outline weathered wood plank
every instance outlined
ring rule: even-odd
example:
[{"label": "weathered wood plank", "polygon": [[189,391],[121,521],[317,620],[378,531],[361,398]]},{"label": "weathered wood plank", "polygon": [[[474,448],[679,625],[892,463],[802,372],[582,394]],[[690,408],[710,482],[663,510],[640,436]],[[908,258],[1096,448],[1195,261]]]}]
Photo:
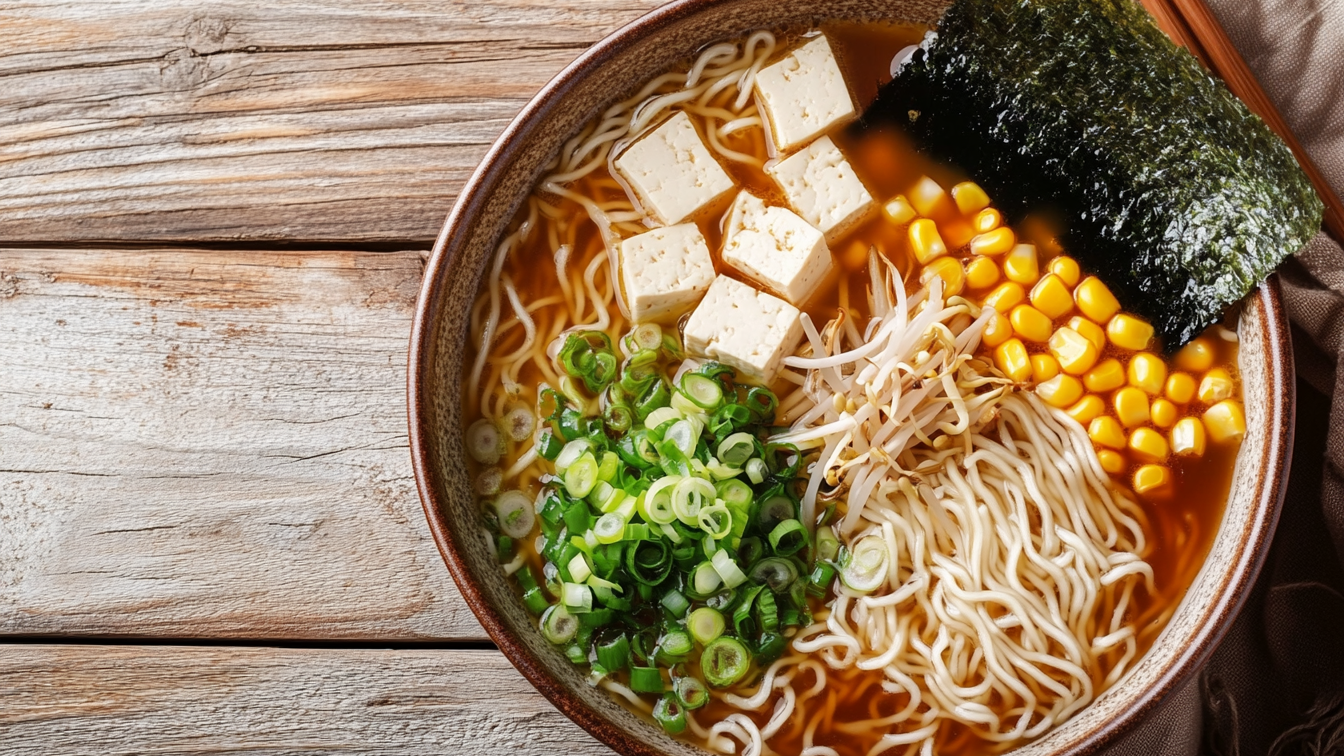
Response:
[{"label": "weathered wood plank", "polygon": [[593,41],[658,4],[657,0],[498,0],[443,2],[428,0],[279,0],[263,4],[248,0],[43,0],[0,7],[5,44],[0,63],[0,243],[72,240],[172,241],[301,239],[325,241],[432,240],[461,185],[498,132],[539,87]]},{"label": "weathered wood plank", "polygon": [[428,533],[410,470],[405,413],[405,352],[423,261],[418,253],[115,252],[0,250],[0,633],[277,638],[482,638],[483,632],[459,596]]},{"label": "weathered wood plank", "polygon": [[0,667],[0,755],[85,756],[135,754],[359,754],[511,756],[518,754],[612,754],[547,703],[497,652],[40,645],[4,647]]}]

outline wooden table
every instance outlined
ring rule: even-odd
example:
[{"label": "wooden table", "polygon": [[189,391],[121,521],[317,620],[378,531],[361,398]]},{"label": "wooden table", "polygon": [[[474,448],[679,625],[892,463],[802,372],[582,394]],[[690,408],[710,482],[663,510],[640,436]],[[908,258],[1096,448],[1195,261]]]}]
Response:
[{"label": "wooden table", "polygon": [[543,83],[593,41],[658,4],[656,0],[278,0],[44,0],[0,4],[0,452],[0,729],[0,754],[258,753],[467,754],[610,753],[541,698],[492,646],[459,595],[426,529],[410,469],[405,412],[405,348],[425,257],[459,188],[497,133]]}]

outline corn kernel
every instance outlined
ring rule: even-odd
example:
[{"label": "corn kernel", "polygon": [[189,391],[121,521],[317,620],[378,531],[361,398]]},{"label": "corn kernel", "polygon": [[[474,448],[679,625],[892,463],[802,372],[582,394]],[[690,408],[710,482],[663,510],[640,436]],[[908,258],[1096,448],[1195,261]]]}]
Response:
[{"label": "corn kernel", "polygon": [[897,225],[904,225],[914,220],[918,214],[904,195],[898,195],[886,203],[883,208],[885,214],[890,221]]},{"label": "corn kernel", "polygon": [[1094,276],[1089,276],[1080,282],[1074,292],[1075,300],[1080,310],[1089,318],[1098,323],[1105,323],[1120,310],[1119,303],[1106,285]]},{"label": "corn kernel", "polygon": [[1132,432],[1129,439],[1128,447],[1138,461],[1145,462],[1159,462],[1165,460],[1170,450],[1166,439],[1158,432],[1150,428],[1140,427]]},{"label": "corn kernel", "polygon": [[1062,370],[1072,375],[1082,375],[1094,366],[1099,356],[1099,351],[1095,345],[1073,329],[1065,327],[1056,330],[1049,340],[1049,350],[1059,363]]},{"label": "corn kernel", "polygon": [[949,248],[955,250],[966,246],[976,233],[970,224],[958,219],[946,221],[940,224],[939,229],[942,236]]},{"label": "corn kernel", "polygon": [[1167,379],[1164,391],[1166,398],[1179,405],[1187,404],[1195,397],[1197,385],[1193,377],[1185,373],[1177,372],[1171,374]]},{"label": "corn kernel", "polygon": [[1086,425],[1096,418],[1104,414],[1105,410],[1105,402],[1098,396],[1089,394],[1064,411],[1080,424]]},{"label": "corn kernel", "polygon": [[920,215],[927,218],[936,214],[949,203],[949,198],[943,187],[930,177],[923,176],[910,191],[909,196],[912,205]]},{"label": "corn kernel", "polygon": [[1126,386],[1116,391],[1113,395],[1112,403],[1119,421],[1127,428],[1145,424],[1150,420],[1150,408],[1148,398],[1141,390],[1130,386]]},{"label": "corn kernel", "polygon": [[993,285],[998,282],[1000,274],[997,264],[989,258],[975,258],[966,265],[966,284],[971,289],[982,289]]},{"label": "corn kernel", "polygon": [[1088,435],[1093,442],[1102,446],[1117,450],[1125,448],[1126,438],[1123,430],[1115,419],[1109,416],[1100,416],[1093,419],[1088,426]]},{"label": "corn kernel", "polygon": [[1201,373],[1212,367],[1215,357],[1214,346],[1210,338],[1200,337],[1193,340],[1178,351],[1174,358],[1175,365],[1183,370],[1195,373]]},{"label": "corn kernel", "polygon": [[1203,416],[1203,422],[1206,427],[1209,438],[1215,443],[1221,444],[1226,442],[1240,440],[1245,434],[1246,426],[1243,408],[1239,402],[1230,399],[1220,401],[1208,409]]},{"label": "corn kernel", "polygon": [[947,248],[941,237],[934,221],[921,217],[910,224],[908,233],[910,248],[917,261],[922,265],[942,255],[946,254]]},{"label": "corn kernel", "polygon": [[1037,383],[1045,381],[1055,377],[1060,372],[1058,362],[1051,356],[1047,354],[1031,354],[1032,372],[1032,380]]},{"label": "corn kernel", "polygon": [[1107,358],[1099,363],[1085,374],[1083,381],[1089,391],[1103,393],[1119,388],[1125,384],[1125,371],[1119,361],[1113,358]]},{"label": "corn kernel", "polygon": [[1003,264],[1005,274],[1009,279],[1027,286],[1035,284],[1039,278],[1039,261],[1036,248],[1031,244],[1017,244],[1007,255]]},{"label": "corn kernel", "polygon": [[1122,454],[1108,449],[1104,449],[1097,452],[1098,459],[1104,471],[1112,475],[1118,475],[1124,472],[1127,466],[1127,460]]},{"label": "corn kernel", "polygon": [[1156,396],[1162,393],[1167,375],[1166,365],[1160,358],[1153,354],[1147,352],[1134,355],[1130,360],[1127,369],[1127,379],[1130,384],[1146,392],[1151,396]]},{"label": "corn kernel", "polygon": [[952,188],[951,193],[959,210],[965,215],[971,214],[983,209],[989,205],[990,199],[979,185],[971,181],[958,183]]},{"label": "corn kernel", "polygon": [[1077,262],[1069,256],[1060,255],[1051,260],[1047,266],[1049,272],[1059,277],[1066,286],[1073,287],[1077,285],[1081,276],[1081,271]]},{"label": "corn kernel", "polygon": [[965,273],[960,262],[951,257],[940,257],[929,263],[920,274],[920,283],[926,285],[935,277],[940,277],[944,282],[943,298],[953,297],[961,292],[965,283]]},{"label": "corn kernel", "polygon": [[1108,323],[1106,331],[1110,341],[1118,347],[1132,351],[1142,350],[1148,347],[1152,339],[1154,331],[1153,327],[1147,323],[1132,316],[1123,313],[1115,315]]},{"label": "corn kernel", "polygon": [[970,240],[970,251],[978,255],[995,256],[1012,250],[1016,242],[1016,238],[1010,227],[1000,227],[993,230],[977,235]]},{"label": "corn kernel", "polygon": [[1030,297],[1033,306],[1051,318],[1058,318],[1073,310],[1073,302],[1070,290],[1062,278],[1052,273],[1043,277],[1031,290]]},{"label": "corn kernel", "polygon": [[1170,487],[1172,479],[1170,470],[1164,466],[1155,464],[1147,464],[1142,466],[1135,472],[1132,482],[1133,488],[1136,494],[1149,499],[1162,498],[1170,494]]},{"label": "corn kernel", "polygon": [[1003,373],[1014,381],[1023,382],[1028,380],[1031,376],[1031,367],[1029,356],[1023,343],[1018,338],[1010,338],[995,348],[994,356],[996,364]]},{"label": "corn kernel", "polygon": [[998,210],[991,208],[985,208],[975,215],[972,221],[971,225],[976,233],[985,233],[993,230],[1001,225],[1002,221],[1002,217]]},{"label": "corn kernel", "polygon": [[1173,453],[1178,456],[1199,457],[1204,454],[1206,446],[1206,435],[1205,428],[1201,420],[1196,417],[1186,417],[1177,422],[1170,432],[1170,442]]},{"label": "corn kernel", "polygon": [[1046,341],[1050,338],[1052,325],[1050,318],[1029,305],[1024,304],[1014,307],[1010,314],[1010,320],[1017,335],[1028,341],[1041,343]]},{"label": "corn kernel", "polygon": [[1205,374],[1199,385],[1198,394],[1200,402],[1207,404],[1213,404],[1232,397],[1234,393],[1234,385],[1230,376],[1227,371],[1221,368],[1214,368]]},{"label": "corn kernel", "polygon": [[1106,337],[1105,332],[1100,326],[1085,318],[1080,316],[1073,316],[1067,323],[1068,326],[1082,335],[1097,348],[1099,352],[1105,348],[1106,342]]},{"label": "corn kernel", "polygon": [[1153,400],[1150,410],[1150,414],[1153,424],[1160,428],[1167,428],[1172,426],[1176,421],[1179,414],[1178,408],[1173,403],[1166,399],[1160,397]]},{"label": "corn kernel", "polygon": [[1060,374],[1037,385],[1036,391],[1043,401],[1052,406],[1062,409],[1075,404],[1083,394],[1083,386],[1076,377]]},{"label": "corn kernel", "polygon": [[992,307],[1002,313],[1007,313],[1024,301],[1026,295],[1022,286],[1014,282],[1005,282],[986,295],[983,301],[984,306]]},{"label": "corn kernel", "polygon": [[991,348],[996,347],[1012,336],[1012,328],[1007,316],[997,312],[987,323],[982,334],[982,343]]}]

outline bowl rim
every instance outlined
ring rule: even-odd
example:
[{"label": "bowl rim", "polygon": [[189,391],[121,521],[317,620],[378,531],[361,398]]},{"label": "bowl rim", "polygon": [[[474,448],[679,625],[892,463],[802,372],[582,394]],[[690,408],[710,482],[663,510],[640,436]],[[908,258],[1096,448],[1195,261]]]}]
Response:
[{"label": "bowl rim", "polygon": [[[408,420],[411,457],[417,489],[434,541],[462,596],[500,651],[550,703],[602,743],[627,756],[666,756],[650,742],[633,738],[588,706],[548,672],[544,663],[511,632],[502,615],[474,584],[467,562],[459,553],[457,538],[442,514],[429,460],[432,437],[423,389],[430,381],[429,329],[446,305],[440,291],[443,274],[457,265],[471,225],[490,198],[526,140],[577,83],[638,44],[644,38],[704,10],[733,0],[676,0],[627,23],[601,39],[566,66],[534,95],[498,136],[462,188],[434,244],[425,268],[412,326],[407,371]],[[1257,478],[1260,483],[1238,561],[1230,567],[1217,592],[1211,620],[1198,629],[1181,653],[1138,694],[1138,704],[1097,725],[1063,754],[1093,754],[1116,742],[1201,668],[1220,643],[1243,606],[1264,563],[1279,520],[1290,467],[1295,419],[1295,382],[1289,329],[1277,275],[1272,276],[1247,297],[1257,299],[1264,311],[1268,441]]]}]

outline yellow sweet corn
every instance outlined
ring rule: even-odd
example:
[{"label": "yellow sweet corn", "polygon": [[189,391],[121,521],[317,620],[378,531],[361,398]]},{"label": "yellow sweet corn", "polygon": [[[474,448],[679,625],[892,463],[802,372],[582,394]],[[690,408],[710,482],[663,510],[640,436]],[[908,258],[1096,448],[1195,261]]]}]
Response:
[{"label": "yellow sweet corn", "polygon": [[1044,277],[1032,288],[1029,299],[1035,307],[1052,319],[1061,317],[1073,309],[1073,302],[1071,293],[1063,278],[1051,272]]},{"label": "yellow sweet corn", "polygon": [[1123,313],[1115,315],[1107,324],[1106,331],[1111,342],[1120,348],[1132,351],[1137,351],[1147,348],[1151,342],[1154,330],[1151,325],[1135,317]]},{"label": "yellow sweet corn", "polygon": [[1081,316],[1075,316],[1069,319],[1067,325],[1083,336],[1096,347],[1099,352],[1105,348],[1106,342],[1105,331],[1097,324]]},{"label": "yellow sweet corn", "polygon": [[923,265],[940,256],[946,254],[947,248],[939,233],[937,226],[932,220],[925,218],[920,218],[910,224],[908,233],[910,249],[918,262]]},{"label": "yellow sweet corn", "polygon": [[972,221],[971,225],[974,231],[978,234],[989,232],[1000,226],[1002,222],[1002,217],[998,210],[991,208],[985,208],[975,215]]},{"label": "yellow sweet corn", "polygon": [[1124,472],[1127,466],[1127,460],[1122,454],[1108,449],[1104,449],[1097,452],[1098,458],[1104,471],[1112,475],[1118,475]]},{"label": "yellow sweet corn", "polygon": [[1119,388],[1125,384],[1125,370],[1119,361],[1113,358],[1107,358],[1099,363],[1085,374],[1083,380],[1089,391],[1103,393]]},{"label": "yellow sweet corn", "polygon": [[1178,407],[1170,401],[1160,397],[1153,400],[1150,410],[1150,414],[1153,424],[1160,428],[1167,428],[1172,426],[1176,421],[1179,415]]},{"label": "yellow sweet corn", "polygon": [[1088,428],[1088,434],[1093,442],[1104,447],[1118,450],[1124,448],[1127,440],[1123,430],[1115,419],[1109,416],[1099,416],[1090,421]]},{"label": "yellow sweet corn", "polygon": [[1022,304],[1013,308],[1010,314],[1010,320],[1017,335],[1028,341],[1040,343],[1046,342],[1051,337],[1052,320],[1028,304]]},{"label": "yellow sweet corn", "polygon": [[1039,383],[1053,378],[1060,373],[1058,362],[1050,355],[1046,354],[1031,354],[1032,372],[1032,381]]},{"label": "yellow sweet corn", "polygon": [[1234,400],[1227,399],[1220,401],[1204,412],[1203,422],[1212,441],[1219,444],[1239,440],[1244,436],[1246,429],[1246,423],[1243,409],[1240,403]]},{"label": "yellow sweet corn", "polygon": [[1056,330],[1049,340],[1049,349],[1064,372],[1073,375],[1082,375],[1094,366],[1099,356],[1099,351],[1093,343],[1071,328],[1065,327]]},{"label": "yellow sweet corn", "polygon": [[1151,353],[1144,352],[1135,355],[1130,359],[1127,370],[1127,377],[1129,384],[1141,389],[1151,396],[1156,396],[1162,394],[1167,375],[1166,365],[1161,358]]},{"label": "yellow sweet corn", "polygon": [[1150,428],[1142,427],[1136,429],[1131,433],[1128,443],[1128,448],[1137,460],[1144,462],[1159,462],[1166,459],[1170,451],[1167,441],[1162,434]]},{"label": "yellow sweet corn", "polygon": [[976,235],[970,241],[970,250],[973,254],[989,256],[1001,255],[1011,250],[1016,242],[1016,237],[1010,227],[999,227],[990,231]]},{"label": "yellow sweet corn", "polygon": [[883,207],[884,213],[891,222],[897,225],[904,225],[914,220],[918,214],[904,195],[898,195],[886,203]]},{"label": "yellow sweet corn", "polygon": [[1072,258],[1064,255],[1060,255],[1052,259],[1047,266],[1048,272],[1058,276],[1065,285],[1071,288],[1077,285],[1080,279],[1081,271],[1077,262]]},{"label": "yellow sweet corn", "polygon": [[1120,304],[1106,285],[1094,276],[1089,276],[1080,282],[1074,292],[1075,301],[1080,311],[1096,323],[1105,323],[1120,310]]},{"label": "yellow sweet corn", "polygon": [[1174,403],[1181,405],[1188,404],[1195,397],[1197,385],[1193,377],[1186,373],[1176,372],[1168,376],[1164,391],[1165,396]]},{"label": "yellow sweet corn", "polygon": [[1206,432],[1202,421],[1197,417],[1188,417],[1180,420],[1174,425],[1170,433],[1170,442],[1173,453],[1178,456],[1191,457],[1199,457],[1204,454],[1206,446]]},{"label": "yellow sweet corn", "polygon": [[1234,384],[1229,373],[1221,368],[1213,368],[1206,373],[1199,384],[1198,395],[1200,402],[1207,404],[1213,404],[1232,397],[1234,393]]},{"label": "yellow sweet corn", "polygon": [[1214,343],[1206,337],[1198,337],[1187,344],[1178,351],[1174,358],[1175,365],[1180,369],[1194,373],[1201,373],[1212,367],[1215,359]]},{"label": "yellow sweet corn", "polygon": [[965,272],[960,262],[953,258],[944,256],[934,260],[924,267],[919,279],[921,284],[928,284],[935,276],[943,278],[944,283],[943,298],[955,296],[962,291],[966,279]]},{"label": "yellow sweet corn", "polygon": [[976,235],[974,230],[968,222],[957,219],[943,222],[939,226],[940,233],[950,249],[957,250],[965,246]]},{"label": "yellow sweet corn", "polygon": [[919,214],[927,218],[937,214],[942,207],[949,203],[949,198],[943,187],[930,177],[923,176],[909,192],[910,202]]},{"label": "yellow sweet corn", "polygon": [[963,215],[969,215],[983,209],[989,205],[990,199],[979,185],[971,181],[966,181],[955,185],[950,192],[958,208]]},{"label": "yellow sweet corn", "polygon": [[1140,390],[1129,385],[1118,390],[1113,394],[1112,403],[1118,419],[1125,427],[1130,428],[1147,423],[1150,419],[1150,408],[1148,397]]},{"label": "yellow sweet corn", "polygon": [[1001,284],[986,295],[983,301],[984,306],[992,307],[1002,313],[1007,314],[1015,307],[1023,302],[1026,296],[1025,291],[1021,285],[1010,281]]},{"label": "yellow sweet corn", "polygon": [[1029,356],[1022,341],[1016,338],[1010,338],[995,348],[994,355],[996,364],[1006,376],[1015,381],[1024,382],[1031,378],[1031,366]]},{"label": "yellow sweet corn", "polygon": [[1039,278],[1039,267],[1037,251],[1034,245],[1028,244],[1016,244],[1004,260],[1003,266],[1005,275],[1009,280],[1028,286],[1035,284]]},{"label": "yellow sweet corn", "polygon": [[987,322],[982,335],[982,341],[986,346],[993,348],[998,346],[1012,336],[1012,327],[1007,317],[1001,313],[997,313]]},{"label": "yellow sweet corn", "polygon": [[1036,391],[1043,401],[1052,406],[1062,409],[1069,407],[1077,402],[1083,394],[1083,387],[1080,381],[1075,377],[1063,374],[1058,375],[1037,385]]},{"label": "yellow sweet corn", "polygon": [[1087,395],[1064,411],[1080,424],[1086,426],[1093,420],[1105,413],[1105,403],[1098,395]]},{"label": "yellow sweet corn", "polygon": [[1155,464],[1148,464],[1140,466],[1134,474],[1132,482],[1133,488],[1136,494],[1148,499],[1162,498],[1169,494],[1172,477],[1170,470],[1166,466]]},{"label": "yellow sweet corn", "polygon": [[966,284],[971,289],[983,289],[993,285],[998,282],[1000,275],[999,267],[992,259],[980,257],[971,260],[966,267]]}]

